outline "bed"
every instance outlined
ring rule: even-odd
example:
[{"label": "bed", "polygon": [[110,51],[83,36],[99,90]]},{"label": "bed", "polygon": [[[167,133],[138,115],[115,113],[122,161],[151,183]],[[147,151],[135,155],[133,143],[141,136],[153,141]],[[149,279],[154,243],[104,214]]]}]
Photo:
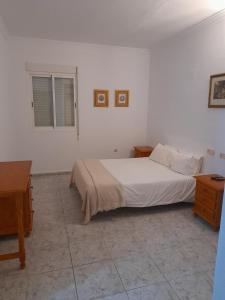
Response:
[{"label": "bed", "polygon": [[181,174],[172,170],[168,167],[152,160],[147,157],[142,158],[113,159],[93,160],[78,160],[74,165],[71,178],[71,185],[76,185],[82,199],[82,211],[84,214],[84,223],[87,224],[95,214],[101,211],[106,211],[122,207],[145,207],[169,204],[180,202],[189,202],[193,201],[195,188],[195,180],[193,176]]}]

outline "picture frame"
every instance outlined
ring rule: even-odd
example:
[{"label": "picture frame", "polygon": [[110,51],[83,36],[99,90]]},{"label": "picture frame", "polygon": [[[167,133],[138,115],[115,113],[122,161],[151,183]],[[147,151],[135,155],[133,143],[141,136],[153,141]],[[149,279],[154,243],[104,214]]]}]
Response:
[{"label": "picture frame", "polygon": [[212,75],[210,77],[209,92],[208,107],[211,108],[225,108],[225,73],[220,73],[222,74],[218,74]]},{"label": "picture frame", "polygon": [[115,90],[115,107],[128,107],[129,105],[129,90]]},{"label": "picture frame", "polygon": [[99,89],[95,89],[94,92],[94,107],[108,107],[109,103],[109,91],[107,90]]}]

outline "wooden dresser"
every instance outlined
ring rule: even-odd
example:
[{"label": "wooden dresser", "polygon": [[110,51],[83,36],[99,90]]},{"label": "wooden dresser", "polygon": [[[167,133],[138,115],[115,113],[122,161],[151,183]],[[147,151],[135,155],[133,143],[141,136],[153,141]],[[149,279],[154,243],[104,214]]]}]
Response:
[{"label": "wooden dresser", "polygon": [[134,156],[135,158],[142,157],[148,157],[151,153],[153,151],[153,147],[147,146],[134,146]]},{"label": "wooden dresser", "polygon": [[[32,229],[32,221],[33,217],[32,204],[32,195],[31,190],[32,188],[30,180],[31,161],[20,161],[18,162],[6,162],[0,163],[0,193],[4,191],[13,194],[22,191],[23,195],[23,210],[24,230],[26,234],[30,233]],[[0,196],[0,235],[8,235],[17,234],[17,220],[15,206],[15,202],[13,197],[7,196]]]},{"label": "wooden dresser", "polygon": [[33,218],[32,203],[31,188],[30,183],[31,161],[20,161],[16,162],[4,162],[0,163],[0,235],[11,235],[17,234],[18,236],[19,251],[17,252],[4,254],[0,255],[0,260],[20,258],[21,269],[25,267],[25,257],[24,238],[24,234],[29,234],[32,229],[32,222]]},{"label": "wooden dresser", "polygon": [[196,176],[196,187],[195,200],[193,210],[194,214],[199,216],[212,225],[214,230],[218,230],[220,225],[221,209],[222,208],[223,194],[225,181],[216,181],[211,179],[212,174],[208,175]]}]

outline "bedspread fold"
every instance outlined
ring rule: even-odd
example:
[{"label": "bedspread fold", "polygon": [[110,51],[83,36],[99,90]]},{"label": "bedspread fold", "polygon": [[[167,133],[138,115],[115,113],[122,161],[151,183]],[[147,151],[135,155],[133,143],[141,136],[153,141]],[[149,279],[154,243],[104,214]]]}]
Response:
[{"label": "bedspread fold", "polygon": [[102,164],[99,160],[91,159],[77,160],[72,170],[71,183],[76,185],[78,189],[82,199],[82,211],[84,214],[84,224],[87,224],[91,219],[91,217],[101,211],[108,211],[117,208],[125,206],[124,201],[122,195],[122,187],[120,183],[112,176]]}]

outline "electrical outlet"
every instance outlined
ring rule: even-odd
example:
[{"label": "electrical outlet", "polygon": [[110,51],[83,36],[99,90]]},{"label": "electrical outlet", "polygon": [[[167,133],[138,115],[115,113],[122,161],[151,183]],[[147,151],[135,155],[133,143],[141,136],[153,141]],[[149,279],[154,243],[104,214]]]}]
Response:
[{"label": "electrical outlet", "polygon": [[225,161],[225,153],[220,153],[220,159],[224,159]]},{"label": "electrical outlet", "polygon": [[118,152],[118,149],[116,148],[115,147],[114,152]]},{"label": "electrical outlet", "polygon": [[207,154],[211,156],[214,156],[215,154],[215,150],[210,148],[207,149]]}]

